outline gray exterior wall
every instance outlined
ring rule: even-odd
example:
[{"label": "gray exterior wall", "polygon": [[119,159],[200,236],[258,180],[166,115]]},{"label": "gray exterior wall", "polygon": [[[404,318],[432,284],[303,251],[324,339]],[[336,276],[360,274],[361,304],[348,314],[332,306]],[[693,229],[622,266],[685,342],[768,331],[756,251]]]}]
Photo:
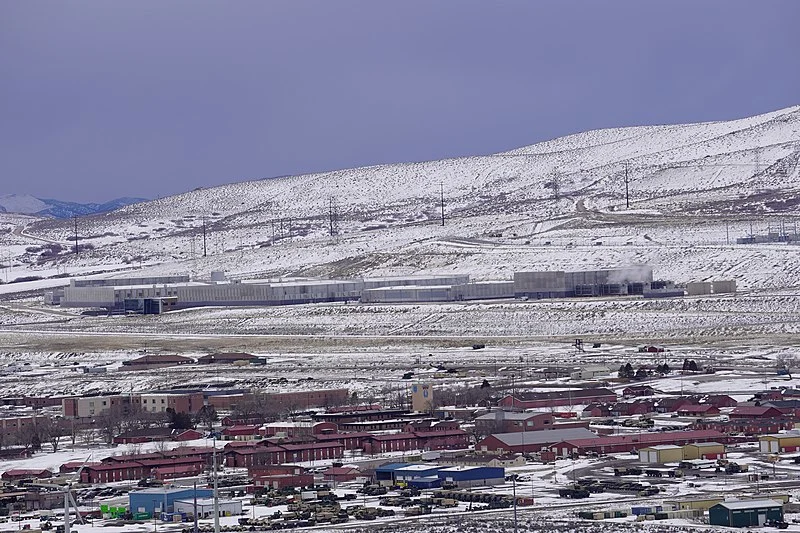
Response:
[{"label": "gray exterior wall", "polygon": [[717,294],[724,293],[735,293],[737,289],[736,288],[736,280],[721,280],[719,281],[714,281],[712,285],[713,293]]},{"label": "gray exterior wall", "polygon": [[459,287],[461,297],[465,300],[488,299],[513,298],[515,293],[515,285],[513,281],[507,281],[505,282],[489,282],[471,283]]},{"label": "gray exterior wall", "polygon": [[687,295],[702,295],[711,294],[712,290],[712,283],[708,282],[691,282],[686,284],[686,291]]},{"label": "gray exterior wall", "polygon": [[441,286],[401,286],[401,287],[365,289],[361,294],[361,301],[365,303],[401,303],[424,302],[444,302],[453,301],[459,298],[460,294],[458,290],[461,287]]},{"label": "gray exterior wall", "polygon": [[190,279],[188,275],[176,275],[172,276],[133,277],[127,278],[119,278],[113,279],[109,278],[97,279],[70,279],[70,286],[75,287],[108,287],[123,286],[142,285],[188,283]]},{"label": "gray exterior wall", "polygon": [[565,272],[561,271],[541,271],[537,272],[514,272],[514,292],[517,297],[524,296],[540,298],[564,297],[567,293],[567,289],[565,279]]},{"label": "gray exterior wall", "polygon": [[411,286],[449,286],[464,285],[469,283],[469,274],[455,274],[453,275],[448,275],[393,277],[367,278],[363,278],[363,285],[364,289],[368,289],[386,287]]}]

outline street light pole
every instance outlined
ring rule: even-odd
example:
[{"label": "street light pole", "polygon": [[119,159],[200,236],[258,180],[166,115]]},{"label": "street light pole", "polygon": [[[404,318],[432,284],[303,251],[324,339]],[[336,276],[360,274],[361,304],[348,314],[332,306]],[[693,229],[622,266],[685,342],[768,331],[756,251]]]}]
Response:
[{"label": "street light pole", "polygon": [[516,481],[517,475],[513,473],[512,478],[512,484],[513,506],[514,532],[517,533],[518,524],[517,509],[516,486]]},{"label": "street light pole", "polygon": [[216,456],[216,439],[214,439],[213,462],[213,489],[214,523],[214,533],[220,533],[219,512],[218,489],[217,461]]}]

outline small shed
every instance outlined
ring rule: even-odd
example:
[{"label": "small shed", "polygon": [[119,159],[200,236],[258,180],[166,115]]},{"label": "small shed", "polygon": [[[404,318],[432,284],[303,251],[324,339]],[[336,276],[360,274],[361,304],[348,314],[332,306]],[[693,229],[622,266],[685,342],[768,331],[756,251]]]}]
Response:
[{"label": "small shed", "polygon": [[661,464],[675,462],[680,462],[683,458],[683,449],[681,446],[673,445],[658,445],[656,446],[647,447],[639,449],[639,461],[643,463],[656,463]]},{"label": "small shed", "polygon": [[724,444],[713,442],[706,442],[704,443],[694,443],[683,446],[683,458],[687,460],[700,459],[712,460],[724,458],[726,453]]},{"label": "small shed", "polygon": [[722,502],[709,508],[709,524],[731,527],[739,527],[764,526],[768,520],[783,521],[783,504],[772,500],[764,499],[760,500],[730,501]]}]

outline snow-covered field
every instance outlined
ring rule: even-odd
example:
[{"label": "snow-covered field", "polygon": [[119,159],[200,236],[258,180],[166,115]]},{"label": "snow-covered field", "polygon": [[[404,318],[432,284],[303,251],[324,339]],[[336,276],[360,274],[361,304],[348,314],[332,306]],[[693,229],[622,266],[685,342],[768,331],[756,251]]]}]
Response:
[{"label": "snow-covered field", "polygon": [[[74,222],[0,213],[0,282],[0,302],[0,384],[5,394],[72,394],[101,391],[132,392],[171,386],[224,384],[274,391],[346,386],[365,399],[407,387],[406,372],[426,377],[436,368],[458,369],[460,374],[435,380],[439,387],[479,386],[486,378],[495,386],[565,387],[570,381],[544,382],[540,370],[547,367],[576,368],[599,362],[613,368],[665,361],[675,369],[687,358],[718,369],[715,374],[667,377],[656,384],[664,392],[727,393],[743,401],[759,389],[793,384],[774,372],[776,358],[794,355],[800,330],[800,246],[784,244],[735,245],[736,238],[770,231],[796,236],[800,186],[800,106],[755,117],[721,123],[625,128],[588,132],[498,154],[440,161],[378,166],[311,175],[242,182],[165,198],[78,220],[79,255],[74,253]],[[468,273],[473,280],[509,280],[515,271],[592,269],[633,263],[650,264],[657,278],[682,282],[736,279],[738,294],[653,300],[619,298],[392,305],[330,304],[268,308],[211,308],[186,310],[158,316],[93,316],[42,304],[42,291],[68,284],[71,276],[184,274],[202,277],[221,269],[231,278],[364,276]],[[555,496],[556,479],[566,482],[573,469],[592,469],[592,463],[525,468],[539,504],[520,513],[524,531],[670,531],[705,527],[692,522],[575,524],[574,509]],[[246,351],[268,357],[268,365],[256,368],[194,366],[134,372],[121,370],[122,361],[147,353],[179,353],[195,357],[215,350]],[[422,531],[512,531],[510,511],[499,514],[424,518],[414,523]],[[37,457],[19,465],[54,464],[64,458],[85,458],[85,449]],[[408,531],[408,522],[384,522],[360,530]],[[704,480],[704,491],[742,490],[742,486]],[[664,344],[668,352],[654,355],[637,352],[644,343]],[[107,527],[106,531],[150,531],[152,524]],[[440,226],[440,193],[444,194],[446,223]],[[611,508],[613,500],[593,497],[598,508]],[[627,168],[631,198],[626,207],[624,176]],[[104,366],[106,373],[83,373],[82,367]],[[587,348],[579,353],[572,344],[579,337]]]}]

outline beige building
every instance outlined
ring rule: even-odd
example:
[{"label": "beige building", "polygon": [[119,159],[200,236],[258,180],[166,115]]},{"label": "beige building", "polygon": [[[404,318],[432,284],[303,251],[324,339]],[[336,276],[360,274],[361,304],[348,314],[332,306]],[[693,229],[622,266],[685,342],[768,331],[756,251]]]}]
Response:
[{"label": "beige building", "polygon": [[72,419],[75,418],[82,419],[102,415],[107,413],[120,414],[124,414],[128,412],[132,401],[132,397],[127,395],[106,395],[104,396],[97,396],[66,398],[62,399],[62,415],[66,418]]},{"label": "beige building", "polygon": [[716,497],[712,498],[693,499],[685,500],[664,501],[665,504],[672,505],[679,510],[706,510],[715,505],[725,500],[721,497]]},{"label": "beige building", "polygon": [[422,383],[416,383],[412,385],[411,398],[412,410],[416,412],[428,412],[432,410],[433,406],[433,390],[430,384]]},{"label": "beige building", "polygon": [[724,445],[716,442],[707,442],[705,443],[694,443],[683,446],[683,459],[686,460],[702,459],[709,460],[724,458],[726,451]]},{"label": "beige building", "polygon": [[639,451],[639,459],[641,463],[660,464],[683,461],[683,449],[681,446],[673,445],[658,445],[656,446],[641,448]]},{"label": "beige building", "polygon": [[770,453],[793,452],[800,449],[800,432],[794,430],[786,433],[765,435],[759,436],[759,448],[762,453]]}]

